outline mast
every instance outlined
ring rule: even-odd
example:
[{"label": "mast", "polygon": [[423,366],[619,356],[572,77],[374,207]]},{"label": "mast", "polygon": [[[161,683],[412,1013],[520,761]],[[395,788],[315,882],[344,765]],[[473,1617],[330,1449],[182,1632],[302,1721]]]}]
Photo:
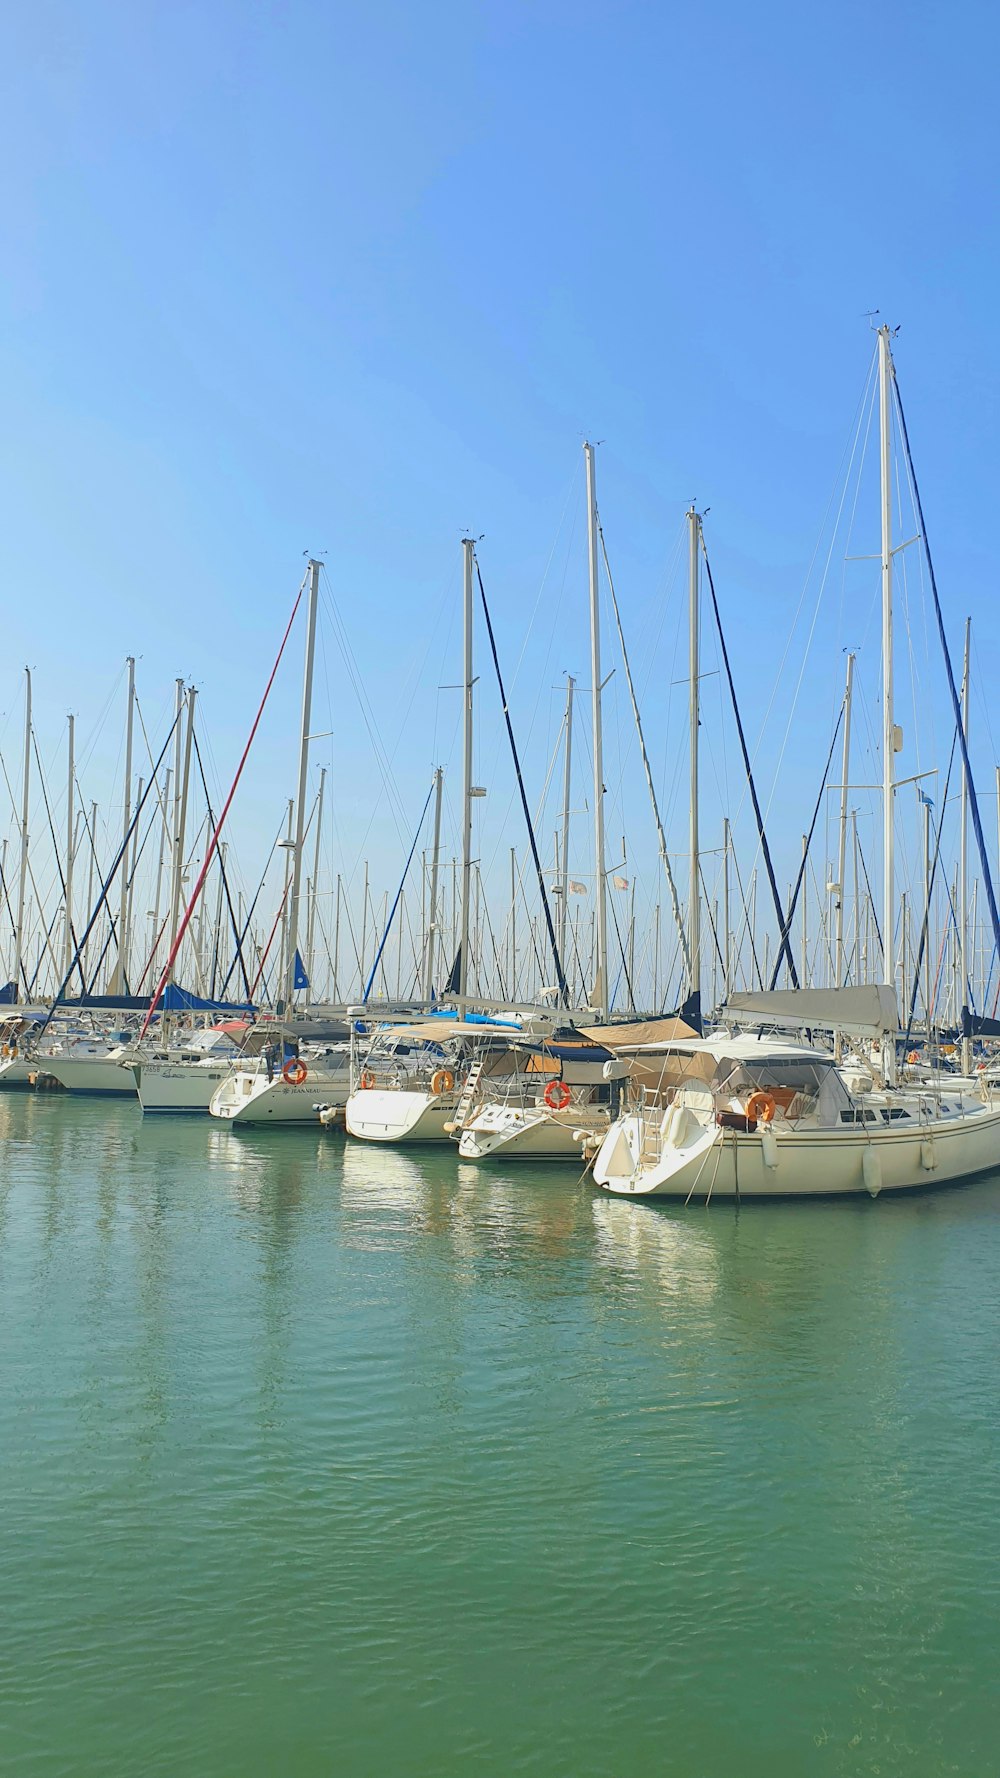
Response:
[{"label": "mast", "polygon": [[835,963],[835,987],[844,987],[844,885],[846,866],[852,701],[855,654],[849,653],[847,659],[847,671],[844,708],[844,730],[838,852],[838,871],[836,888]]},{"label": "mast", "polygon": [[[961,1020],[963,1011],[969,1004],[968,909],[968,853],[967,838],[969,803],[969,776],[965,764],[969,734],[970,690],[971,618],[967,618],[965,629],[964,665],[962,688],[962,725],[967,747],[963,759],[960,827],[959,884],[959,916],[960,988],[958,1012]],[[972,1067],[972,1042],[963,1032],[961,1056],[961,1066],[963,1074],[970,1074]]]},{"label": "mast", "polygon": [[286,941],[284,1001],[287,1008],[291,1006],[295,979],[295,961],[298,938],[303,852],[305,832],[307,784],[312,694],[319,584],[320,562],[310,559],[308,563],[309,582],[307,612],[307,629],[303,686],[298,779],[296,798],[295,831],[292,854],[291,886]]},{"label": "mast", "polygon": [[[127,992],[128,906],[128,894],[129,876],[127,855],[123,855],[121,870],[117,956],[110,984],[110,993],[121,994]],[[123,846],[127,839],[130,824],[135,685],[135,658],[130,656],[126,659],[127,675],[127,703],[123,803]]]},{"label": "mast", "polygon": [[[883,694],[883,979],[894,988],[896,975],[893,938],[895,925],[894,838],[895,754],[902,742],[894,721],[893,658],[891,464],[891,377],[890,328],[886,325],[878,330],[879,358],[882,632]],[[895,1035],[883,1043],[886,1085],[895,1085]]]},{"label": "mast", "polygon": [[30,760],[32,709],[32,690],[30,669],[26,667],[24,751],[20,860],[19,867],[13,977],[15,999],[19,1001],[21,994],[21,985],[25,896],[28,860],[30,785]]},{"label": "mast", "polygon": [[596,979],[593,998],[602,1018],[606,1020],[609,1012],[604,813],[603,749],[602,742],[602,686],[601,675],[597,519],[594,447],[588,441],[584,444],[587,490],[593,739],[593,782],[595,861],[596,967]]},{"label": "mast", "polygon": [[67,720],[68,735],[67,826],[65,881],[65,930],[63,976],[69,977],[73,953],[72,925],[73,889],[73,875],[75,832],[74,792],[75,788],[75,716],[69,713]]},{"label": "mast", "polygon": [[700,1002],[701,984],[700,951],[699,812],[699,558],[698,553],[699,519],[693,504],[688,511],[689,541],[689,659],[690,837],[690,878],[688,920],[688,945],[690,964],[690,996]]},{"label": "mast", "polygon": [[[188,716],[184,740],[183,763],[180,762],[179,741],[181,725],[178,721],[178,777],[175,783],[175,818],[173,872],[168,956],[172,953],[177,937],[181,908],[185,837],[192,748],[196,691],[193,686],[187,690]],[[183,699],[183,681],[177,680],[178,707]]]},{"label": "mast", "polygon": [[[570,821],[573,706],[575,679],[567,673],[567,689],[565,721],[564,791],[563,800],[561,861],[561,892],[559,912],[559,952],[565,963],[565,951],[569,882],[568,869]],[[566,1000],[569,1004],[568,987]]]},{"label": "mast", "polygon": [[723,925],[724,947],[723,982],[723,1000],[728,1001],[731,984],[731,933],[729,865],[731,838],[729,817],[724,817],[723,850]]},{"label": "mast", "polygon": [[315,928],[319,874],[321,859],[321,837],[326,771],[325,767],[320,769],[320,780],[316,806],[316,827],[313,876],[308,907],[307,932],[307,970],[308,984],[306,992],[306,1005],[311,1004],[315,957]]},{"label": "mast", "polygon": [[434,791],[435,795],[432,857],[430,883],[429,908],[425,948],[424,999],[426,1006],[430,1005],[433,991],[436,936],[437,932],[437,914],[442,806],[443,772],[442,767],[436,767],[434,775]]},{"label": "mast", "polygon": [[461,1016],[465,1014],[469,975],[469,933],[471,890],[473,769],[473,588],[474,542],[470,537],[462,540],[463,556],[463,630],[464,652],[463,697],[463,800],[462,833],[461,924],[459,944],[459,983],[458,994]]}]

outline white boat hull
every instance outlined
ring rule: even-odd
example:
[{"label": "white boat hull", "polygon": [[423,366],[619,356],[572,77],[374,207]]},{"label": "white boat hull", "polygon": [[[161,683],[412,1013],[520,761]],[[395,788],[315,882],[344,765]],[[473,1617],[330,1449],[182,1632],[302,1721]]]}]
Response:
[{"label": "white boat hull", "polygon": [[349,1089],[349,1073],[346,1069],[333,1075],[310,1071],[302,1085],[291,1085],[278,1075],[270,1082],[262,1075],[240,1071],[233,1072],[219,1086],[211,1098],[209,1109],[212,1116],[237,1125],[273,1125],[318,1124],[317,1104],[340,1105],[345,1104]]},{"label": "white boat hull", "polygon": [[139,1071],[138,1094],[144,1114],[179,1113],[194,1113],[207,1114],[214,1093],[231,1072],[231,1065],[221,1062],[191,1064],[143,1061]]},{"label": "white boat hull", "polygon": [[26,1090],[32,1087],[35,1076],[42,1064],[36,1059],[29,1060],[19,1057],[11,1057],[0,1062],[0,1090]]},{"label": "white boat hull", "polygon": [[53,1076],[70,1092],[90,1095],[135,1097],[136,1093],[136,1075],[133,1067],[116,1061],[95,1057],[50,1056],[38,1058],[36,1072]]},{"label": "white boat hull", "polygon": [[[564,1119],[539,1108],[526,1108],[497,1105],[484,1107],[463,1131],[459,1140],[459,1153],[462,1159],[478,1161],[492,1158],[580,1162],[582,1152],[579,1131],[591,1127],[578,1108]],[[607,1127],[606,1121],[599,1126],[601,1133]]]},{"label": "white boat hull", "polygon": [[637,1116],[624,1118],[610,1130],[594,1161],[594,1182],[609,1191],[625,1195],[652,1195],[679,1199],[862,1196],[953,1185],[1000,1168],[1000,1107],[984,1106],[965,1115],[917,1122],[907,1129],[890,1126],[808,1130],[770,1126],[770,1142],[762,1125],[755,1132],[715,1129],[694,1122],[686,1145],[665,1147],[660,1155],[650,1154],[650,1125]]},{"label": "white boat hull", "polygon": [[451,1138],[444,1125],[454,1116],[457,1100],[454,1093],[446,1096],[417,1092],[374,1088],[359,1090],[351,1094],[346,1103],[346,1129],[351,1136],[366,1141],[400,1144],[413,1143],[447,1143]]}]

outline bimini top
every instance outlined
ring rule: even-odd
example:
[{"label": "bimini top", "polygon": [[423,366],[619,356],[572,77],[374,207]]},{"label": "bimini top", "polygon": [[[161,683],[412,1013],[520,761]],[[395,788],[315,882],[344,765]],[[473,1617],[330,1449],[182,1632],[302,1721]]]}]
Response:
[{"label": "bimini top", "polygon": [[737,1060],[766,1059],[821,1061],[833,1065],[833,1055],[816,1047],[760,1034],[719,1032],[705,1038],[644,1045],[636,1051],[637,1057],[653,1059],[659,1056],[678,1055],[710,1057],[715,1060],[726,1058]]}]

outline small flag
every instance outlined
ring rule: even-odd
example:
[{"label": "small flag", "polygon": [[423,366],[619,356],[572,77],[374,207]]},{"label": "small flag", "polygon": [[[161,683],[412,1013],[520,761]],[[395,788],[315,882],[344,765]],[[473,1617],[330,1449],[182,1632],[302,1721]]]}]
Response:
[{"label": "small flag", "polygon": [[613,878],[613,884],[616,890],[627,890],[629,887],[629,881],[626,877],[615,875]]},{"label": "small flag", "polygon": [[920,789],[918,793],[921,803],[929,808],[933,808],[935,806],[932,798],[927,793]]},{"label": "small flag", "polygon": [[581,882],[571,880],[568,885],[569,893],[577,895],[586,895],[588,892],[586,885]]},{"label": "small flag", "polygon": [[309,988],[309,979],[306,972],[298,949],[296,949],[294,959],[293,986],[296,991]]}]

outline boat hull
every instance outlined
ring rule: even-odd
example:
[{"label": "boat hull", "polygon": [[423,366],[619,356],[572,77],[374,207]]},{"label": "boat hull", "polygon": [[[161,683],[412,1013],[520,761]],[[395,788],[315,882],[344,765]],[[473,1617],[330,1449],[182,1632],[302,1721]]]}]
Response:
[{"label": "boat hull", "polygon": [[351,1136],[365,1141],[395,1144],[424,1143],[447,1143],[451,1137],[445,1126],[454,1115],[457,1100],[454,1095],[447,1096],[373,1088],[353,1092],[346,1102],[346,1130]]},{"label": "boat hull", "polygon": [[229,1065],[221,1063],[189,1065],[166,1062],[143,1062],[139,1071],[138,1095],[144,1114],[208,1114],[211,1098],[231,1071]]},{"label": "boat hull", "polygon": [[348,1072],[332,1076],[311,1071],[301,1085],[291,1085],[279,1075],[269,1082],[263,1076],[237,1071],[221,1083],[211,1098],[209,1109],[212,1116],[231,1123],[233,1127],[269,1125],[318,1125],[317,1105],[336,1106],[345,1104],[349,1089]]},{"label": "boat hull", "polygon": [[52,1056],[39,1058],[36,1072],[50,1075],[71,1093],[102,1096],[135,1097],[137,1088],[135,1069],[131,1066],[97,1057],[85,1058]]},{"label": "boat hull", "polygon": [[658,1159],[648,1155],[649,1128],[636,1116],[621,1120],[608,1134],[594,1161],[594,1183],[615,1194],[686,1199],[815,1198],[845,1196],[868,1196],[961,1184],[976,1176],[1000,1170],[1000,1107],[989,1106],[966,1115],[914,1123],[913,1129],[801,1130],[770,1129],[770,1143],[760,1127],[756,1133],[698,1128],[687,1149],[665,1150]]},{"label": "boat hull", "polygon": [[[579,1163],[581,1159],[580,1129],[589,1128],[578,1112],[565,1121],[542,1110],[498,1106],[484,1108],[461,1133],[458,1152],[463,1160],[482,1161],[494,1158],[540,1161],[547,1160]],[[606,1128],[606,1123],[600,1126],[601,1132]]]}]

